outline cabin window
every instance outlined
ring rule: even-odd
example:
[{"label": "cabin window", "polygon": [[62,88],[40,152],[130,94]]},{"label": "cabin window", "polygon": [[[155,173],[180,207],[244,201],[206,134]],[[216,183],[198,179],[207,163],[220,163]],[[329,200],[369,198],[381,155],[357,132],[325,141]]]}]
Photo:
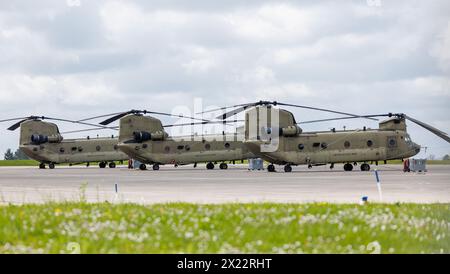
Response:
[{"label": "cabin window", "polygon": [[391,137],[390,139],[389,137],[388,143],[389,147],[395,147],[397,144],[395,137]]},{"label": "cabin window", "polygon": [[226,149],[230,148],[230,143],[226,143],[224,144],[225,148],[228,148]]},{"label": "cabin window", "polygon": [[205,143],[205,148],[206,150],[210,150],[211,146],[211,145],[207,143],[206,145]]},{"label": "cabin window", "polygon": [[370,147],[374,146],[373,145],[373,141],[372,140],[368,140],[367,142],[367,146]]},{"label": "cabin window", "polygon": [[350,148],[351,145],[349,141],[345,141],[344,143],[344,147],[346,148]]},{"label": "cabin window", "polygon": [[101,146],[96,146],[96,150],[99,151],[101,150]]},{"label": "cabin window", "polygon": [[190,146],[188,145],[186,145],[185,148],[186,151],[190,151]]},{"label": "cabin window", "polygon": [[313,143],[313,147],[317,148],[318,147],[320,146],[320,143],[316,142],[317,143]]},{"label": "cabin window", "polygon": [[177,146],[177,149],[180,150],[184,149],[184,145],[181,145]]},{"label": "cabin window", "polygon": [[73,151],[77,151],[77,147],[72,147],[71,150]]},{"label": "cabin window", "polygon": [[305,148],[304,144],[299,144],[298,147],[299,150],[303,150]]},{"label": "cabin window", "polygon": [[65,149],[61,147],[59,151],[61,152],[59,153],[64,153],[65,151]]},{"label": "cabin window", "polygon": [[167,145],[164,149],[165,152],[168,153],[170,152],[170,147],[168,146]]},{"label": "cabin window", "polygon": [[321,148],[324,149],[326,149],[328,146],[328,144],[324,142],[321,144]]}]

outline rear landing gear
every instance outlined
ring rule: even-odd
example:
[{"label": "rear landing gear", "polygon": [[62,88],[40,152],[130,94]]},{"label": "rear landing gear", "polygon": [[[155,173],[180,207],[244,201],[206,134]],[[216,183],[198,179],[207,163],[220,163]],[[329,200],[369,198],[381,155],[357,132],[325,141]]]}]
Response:
[{"label": "rear landing gear", "polygon": [[117,165],[113,162],[112,162],[110,163],[109,164],[109,168],[115,168],[116,166]]},{"label": "rear landing gear", "polygon": [[55,164],[53,163],[49,163],[49,167],[50,169],[54,169],[55,168]]},{"label": "rear landing gear", "polygon": [[160,167],[159,168],[159,164],[154,164],[152,167],[152,168],[154,171],[158,171]]},{"label": "rear landing gear", "polygon": [[344,170],[347,171],[352,171],[353,169],[353,165],[348,163],[344,165]]},{"label": "rear landing gear", "polygon": [[214,169],[215,165],[211,162],[209,162],[206,166],[207,169],[210,170]]},{"label": "rear landing gear", "polygon": [[331,163],[330,168],[331,170],[334,169],[334,163]]},{"label": "rear landing gear", "polygon": [[275,166],[273,164],[270,164],[270,166],[269,164],[267,168],[268,172],[275,172]]},{"label": "rear landing gear", "polygon": [[362,164],[360,167],[362,172],[363,171],[370,171],[370,165],[366,163]]},{"label": "rear landing gear", "polygon": [[289,165],[285,165],[284,170],[286,172],[292,172],[292,167]]},{"label": "rear landing gear", "polygon": [[45,169],[45,164],[44,163],[40,163],[39,165],[39,169]]},{"label": "rear landing gear", "polygon": [[99,164],[99,168],[105,168],[106,166],[106,162],[100,162]]},{"label": "rear landing gear", "polygon": [[139,165],[139,169],[142,170],[146,170],[147,169],[146,165],[142,163],[142,164]]},{"label": "rear landing gear", "polygon": [[219,166],[220,169],[224,170],[228,168],[228,165],[225,163],[221,163]]}]

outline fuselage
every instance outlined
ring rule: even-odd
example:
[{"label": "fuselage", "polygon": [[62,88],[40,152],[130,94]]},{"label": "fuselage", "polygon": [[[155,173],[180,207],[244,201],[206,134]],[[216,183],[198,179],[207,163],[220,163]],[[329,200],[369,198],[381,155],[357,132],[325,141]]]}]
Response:
[{"label": "fuselage", "polygon": [[139,143],[128,141],[123,142],[118,145],[121,150],[133,158],[148,164],[177,164],[181,165],[186,164],[206,162],[234,161],[247,159],[255,157],[243,143],[237,140],[235,135],[219,135],[215,136],[208,136],[208,138],[203,139],[197,135],[193,141],[192,138],[183,138],[171,137],[159,141],[155,140],[151,140]]},{"label": "fuselage", "polygon": [[420,152],[420,146],[412,142],[407,132],[399,130],[362,130],[358,131],[334,131],[307,133],[302,133],[297,136],[291,137],[286,137],[280,136],[278,140],[270,141],[277,147],[272,151],[261,151],[261,145],[271,143],[258,140],[246,140],[244,143],[250,151],[267,161],[276,164],[289,164],[300,165],[304,164],[313,165],[332,163],[339,163],[379,161],[412,157]]},{"label": "fuselage", "polygon": [[119,161],[128,159],[129,157],[124,153],[118,149],[118,138],[94,138],[90,139],[69,139],[56,143],[45,143],[37,145],[33,144],[21,144],[20,149],[30,158],[43,163],[82,163],[86,162]]}]

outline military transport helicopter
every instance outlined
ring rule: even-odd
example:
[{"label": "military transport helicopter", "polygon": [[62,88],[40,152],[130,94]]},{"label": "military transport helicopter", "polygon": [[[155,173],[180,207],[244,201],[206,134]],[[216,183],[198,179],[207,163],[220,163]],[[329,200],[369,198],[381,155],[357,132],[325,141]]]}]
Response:
[{"label": "military transport helicopter", "polygon": [[[394,114],[358,115],[331,110],[277,102],[260,101],[255,103],[236,105],[233,109],[216,118],[225,119],[245,110],[245,139],[244,144],[256,155],[271,163],[268,167],[268,171],[273,172],[275,168],[274,164],[284,165],[285,172],[292,172],[292,165],[308,165],[308,167],[330,164],[330,168],[333,168],[335,163],[344,163],[344,171],[351,171],[358,162],[362,163],[360,167],[362,171],[370,171],[369,162],[374,162],[378,165],[378,161],[383,161],[408,158],[420,153],[421,147],[412,141],[406,129],[406,119],[417,124],[449,142],[450,138],[447,134],[427,124],[402,113]],[[379,122],[379,129],[369,129],[365,128],[354,130],[338,131],[334,129],[330,131],[314,132],[304,132],[297,124],[303,124],[338,120],[362,118],[376,120],[377,117],[388,117],[389,119]],[[329,112],[337,114],[348,115],[343,117],[302,122],[297,123],[292,113],[284,109],[272,108],[277,105],[294,107]],[[276,148],[271,151],[265,151],[264,147],[270,145]]]},{"label": "military transport helicopter", "polygon": [[[225,161],[234,161],[247,159],[255,157],[238,138],[238,133],[202,136],[174,137],[170,137],[164,128],[175,126],[215,123],[224,123],[221,121],[216,122],[202,119],[203,121],[198,123],[194,123],[163,126],[160,120],[150,116],[144,116],[148,111],[133,110],[117,114],[99,124],[103,125],[107,125],[119,119],[119,142],[118,147],[132,158],[141,161],[140,169],[145,170],[147,164],[153,164],[153,170],[159,170],[159,166],[165,164],[172,164],[176,165],[192,164],[196,167],[197,163],[207,162],[206,169],[214,169],[214,162],[221,162],[220,169],[225,169],[229,168]],[[104,115],[103,117],[112,116],[110,115]]]},{"label": "military transport helicopter", "polygon": [[[50,169],[55,169],[55,164],[68,163],[72,165],[86,163],[88,167],[91,162],[99,162],[99,168],[105,168],[107,164],[111,169],[116,167],[115,161],[123,161],[129,159],[128,155],[118,149],[118,137],[86,138],[68,139],[64,139],[57,125],[53,123],[42,121],[48,120],[72,123],[90,126],[94,128],[71,131],[65,133],[72,133],[103,129],[109,129],[118,130],[118,127],[109,127],[85,122],[97,117],[93,117],[77,121],[65,119],[40,116],[30,116],[3,120],[1,122],[18,121],[7,129],[13,131],[20,127],[19,148],[29,157],[40,162],[39,168],[43,169],[47,163]],[[165,115],[183,118],[192,118],[179,115],[174,115],[158,112],[151,112],[155,114]],[[205,121],[202,118],[197,120]]]},{"label": "military transport helicopter", "polygon": [[92,162],[99,162],[99,168],[105,168],[108,163],[110,168],[115,168],[115,161],[122,161],[128,159],[127,155],[119,150],[117,146],[118,138],[113,137],[103,138],[64,139],[57,125],[53,123],[42,121],[49,120],[66,122],[85,125],[88,125],[95,128],[81,130],[72,132],[77,132],[102,129],[113,129],[115,128],[101,126],[83,122],[64,119],[41,116],[31,116],[25,117],[0,120],[0,122],[4,122],[21,120],[7,129],[13,131],[20,127],[19,148],[30,158],[40,162],[39,168],[44,169],[47,163],[50,169],[55,168],[55,164],[67,163],[72,164],[76,164],[87,163],[87,167]]}]

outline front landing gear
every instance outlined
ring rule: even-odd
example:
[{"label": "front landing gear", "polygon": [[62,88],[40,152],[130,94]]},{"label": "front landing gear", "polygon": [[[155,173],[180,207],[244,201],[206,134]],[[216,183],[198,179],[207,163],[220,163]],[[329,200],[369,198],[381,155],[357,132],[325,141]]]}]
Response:
[{"label": "front landing gear", "polygon": [[224,170],[228,169],[228,165],[225,163],[221,163],[219,166],[220,169]]},{"label": "front landing gear", "polygon": [[152,167],[152,168],[154,171],[158,171],[160,169],[159,164],[154,164]]},{"label": "front landing gear", "polygon": [[207,163],[206,167],[209,171],[210,170],[214,169],[215,165],[211,162],[210,162],[208,163]]},{"label": "front landing gear", "polygon": [[39,165],[39,169],[45,169],[45,164],[44,163],[40,163]]},{"label": "front landing gear", "polygon": [[275,166],[273,164],[270,164],[270,166],[269,164],[267,168],[268,172],[275,172]]},{"label": "front landing gear", "polygon": [[142,164],[139,165],[139,169],[142,170],[146,170],[147,168],[147,166],[146,165],[142,163]]},{"label": "front landing gear", "polygon": [[55,164],[53,163],[49,163],[49,167],[50,169],[54,169],[55,168]]}]

